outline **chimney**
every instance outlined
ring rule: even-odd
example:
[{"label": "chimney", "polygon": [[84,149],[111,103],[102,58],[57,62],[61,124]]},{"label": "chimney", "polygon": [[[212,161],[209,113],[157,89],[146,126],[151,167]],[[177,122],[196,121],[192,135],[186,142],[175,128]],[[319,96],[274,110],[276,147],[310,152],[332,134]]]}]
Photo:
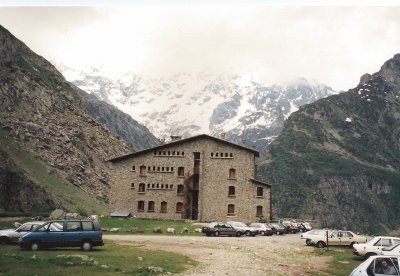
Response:
[{"label": "chimney", "polygon": [[171,142],[173,142],[181,140],[182,137],[181,136],[171,135],[170,138],[171,138]]},{"label": "chimney", "polygon": [[246,140],[244,139],[241,140],[241,145],[244,146],[246,142]]},{"label": "chimney", "polygon": [[159,141],[159,145],[164,145],[165,143],[165,139],[163,138],[159,138],[158,141]]},{"label": "chimney", "polygon": [[225,137],[226,133],[221,133],[220,136],[222,140],[225,140]]}]

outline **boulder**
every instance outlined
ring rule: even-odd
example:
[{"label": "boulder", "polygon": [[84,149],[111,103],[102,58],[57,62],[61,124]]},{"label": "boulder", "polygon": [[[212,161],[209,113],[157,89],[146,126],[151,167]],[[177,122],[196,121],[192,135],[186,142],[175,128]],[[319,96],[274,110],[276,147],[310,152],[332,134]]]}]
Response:
[{"label": "boulder", "polygon": [[50,220],[64,219],[64,217],[66,213],[63,210],[59,209],[55,209],[57,210],[52,211],[49,217]]},{"label": "boulder", "polygon": [[167,228],[167,233],[175,234],[175,229],[173,228]]},{"label": "boulder", "polygon": [[188,233],[189,231],[190,230],[186,227],[184,227],[181,232],[183,234],[184,233]]},{"label": "boulder", "polygon": [[14,228],[17,228],[21,226],[22,224],[18,222],[14,222]]},{"label": "boulder", "polygon": [[161,227],[155,227],[154,229],[153,227],[153,232],[156,233],[162,233],[162,231]]}]

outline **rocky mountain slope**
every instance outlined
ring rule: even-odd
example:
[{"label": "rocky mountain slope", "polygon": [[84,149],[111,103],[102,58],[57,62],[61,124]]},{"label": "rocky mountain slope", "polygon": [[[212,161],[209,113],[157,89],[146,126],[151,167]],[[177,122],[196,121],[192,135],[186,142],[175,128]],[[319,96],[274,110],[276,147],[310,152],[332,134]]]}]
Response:
[{"label": "rocky mountain slope", "polygon": [[398,54],[384,64],[379,72],[372,75],[364,74],[359,85],[347,92],[332,96],[302,107],[285,121],[283,132],[270,146],[269,157],[259,165],[259,176],[273,185],[274,212],[280,216],[296,217],[319,220],[320,226],[339,228],[346,227],[353,230],[386,231],[400,227],[400,207],[399,203],[400,193],[400,55]]},{"label": "rocky mountain slope", "polygon": [[170,78],[148,79],[135,75],[126,75],[113,79],[108,78],[101,74],[98,69],[91,68],[87,70],[77,71],[59,64],[58,68],[70,81],[80,88],[117,107],[146,126],[159,138],[167,138],[171,135],[179,135],[186,137],[204,133],[218,136],[222,133],[226,133],[226,139],[232,142],[240,143],[245,139],[248,146],[255,146],[260,150],[267,145],[279,134],[282,129],[284,119],[303,105],[336,93],[330,87],[320,84],[311,83],[304,79],[300,79],[284,86],[268,86],[254,81],[250,78],[234,76],[219,76],[204,74],[193,75],[189,74],[179,74]]},{"label": "rocky mountain slope", "polygon": [[95,96],[91,95],[71,84],[72,87],[78,92],[87,108],[91,114],[93,118],[107,126],[109,130],[118,135],[131,145],[136,151],[142,150],[157,146],[159,142],[155,136],[144,126],[140,124],[130,116],[111,105],[105,102],[100,100]]},{"label": "rocky mountain slope", "polygon": [[102,124],[95,120],[87,109],[80,96],[51,64],[33,52],[4,28],[0,26],[0,151],[2,161],[0,167],[0,189],[7,199],[0,198],[0,209],[25,211],[38,208],[49,209],[56,205],[69,209],[82,205],[94,211],[105,211],[107,207],[109,182],[109,169],[103,160],[123,154],[132,150],[122,139],[114,135]]}]

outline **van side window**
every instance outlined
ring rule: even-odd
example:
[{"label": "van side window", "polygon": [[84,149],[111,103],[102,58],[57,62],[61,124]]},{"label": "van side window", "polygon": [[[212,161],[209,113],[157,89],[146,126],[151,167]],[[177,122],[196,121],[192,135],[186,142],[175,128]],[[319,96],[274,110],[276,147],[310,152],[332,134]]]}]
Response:
[{"label": "van side window", "polygon": [[67,231],[81,231],[81,223],[78,221],[68,221],[67,224]]},{"label": "van side window", "polygon": [[93,227],[93,223],[90,221],[83,221],[82,224],[82,230],[85,231],[90,231],[94,230]]}]

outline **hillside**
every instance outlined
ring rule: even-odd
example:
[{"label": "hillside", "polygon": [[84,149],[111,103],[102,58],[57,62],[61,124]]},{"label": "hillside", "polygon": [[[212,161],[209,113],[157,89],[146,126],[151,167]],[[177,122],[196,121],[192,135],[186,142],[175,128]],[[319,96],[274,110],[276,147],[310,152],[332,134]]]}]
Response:
[{"label": "hillside", "polygon": [[91,212],[104,212],[107,208],[109,181],[109,169],[104,161],[112,156],[117,156],[132,150],[121,138],[114,135],[103,125],[91,116],[80,96],[51,64],[33,52],[4,28],[0,26],[0,136],[1,140],[0,153],[2,160],[0,167],[0,189],[4,197],[0,197],[0,209],[17,211],[48,210],[56,206],[71,210],[79,206]]},{"label": "hillside", "polygon": [[320,226],[379,232],[398,228],[400,224],[400,207],[399,202],[400,194],[400,55],[398,54],[384,64],[379,72],[372,75],[365,74],[357,87],[346,92],[323,99],[302,107],[285,121],[283,132],[270,146],[268,158],[261,163],[258,171],[260,178],[269,181],[273,186],[273,201],[274,211],[277,216],[296,217],[319,220]]}]

